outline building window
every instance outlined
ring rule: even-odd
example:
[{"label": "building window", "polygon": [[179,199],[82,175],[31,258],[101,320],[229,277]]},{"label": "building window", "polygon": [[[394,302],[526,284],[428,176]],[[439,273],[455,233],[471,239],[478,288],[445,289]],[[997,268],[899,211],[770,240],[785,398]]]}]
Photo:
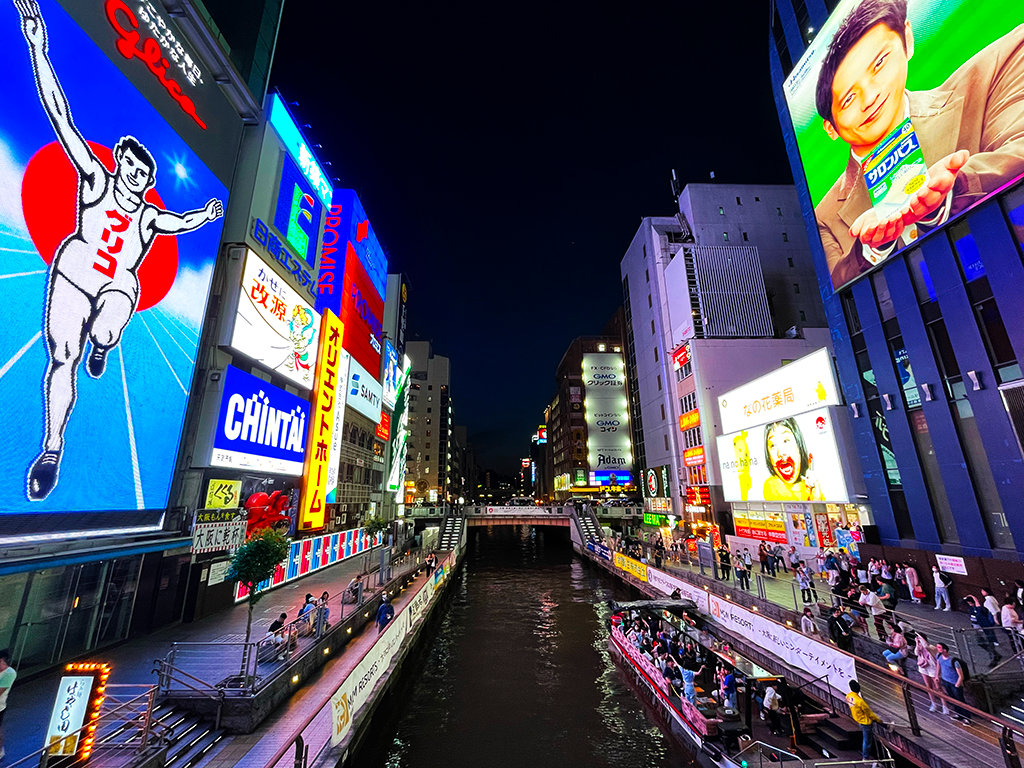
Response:
[{"label": "building window", "polygon": [[783,215],[781,207],[777,207],[777,215],[780,217],[784,216]]},{"label": "building window", "polygon": [[663,421],[666,419],[666,413],[664,404],[660,404],[661,413],[661,417]]},{"label": "building window", "polygon": [[795,267],[794,260],[791,256],[787,259],[788,265],[791,269]]},{"label": "building window", "polygon": [[430,407],[427,408],[427,413],[431,413],[432,412],[432,408]]},{"label": "building window", "polygon": [[649,273],[649,269],[645,269],[645,274],[646,282],[650,283]]},{"label": "building window", "polygon": [[937,297],[923,254],[919,248],[909,253],[906,258],[916,296],[920,304],[936,301]]},{"label": "building window", "polygon": [[949,234],[953,247],[958,259],[964,281],[968,283],[985,276],[985,268],[975,240],[971,233],[969,219],[957,223],[950,227]]},{"label": "building window", "polygon": [[783,231],[782,236],[782,241],[785,242],[789,242],[788,233]]},{"label": "building window", "polygon": [[657,387],[658,391],[662,391],[662,380],[660,374],[658,374],[657,377]]},{"label": "building window", "polygon": [[729,236],[727,232],[723,232],[723,241],[729,241]]},{"label": "building window", "polygon": [[432,385],[428,385],[428,388],[427,386],[428,391],[433,389]]},{"label": "building window", "polygon": [[667,452],[669,449],[669,445],[668,436],[666,433],[664,436],[663,434],[665,451]]},{"label": "building window", "polygon": [[[424,460],[425,461],[429,462],[430,460],[430,455],[425,455]],[[429,472],[429,468],[425,471]]]},{"label": "building window", "polygon": [[720,215],[724,215],[724,207],[720,206],[719,209],[719,211]]},{"label": "building window", "polygon": [[845,292],[842,296],[842,303],[847,324],[850,334],[855,334],[861,332],[862,328],[852,292]]},{"label": "building window", "polygon": [[921,466],[932,503],[933,513],[940,538],[943,543],[959,543],[959,535],[956,528],[954,516],[945,489],[941,469],[923,410],[917,409],[908,413],[913,438],[917,447]]},{"label": "building window", "polygon": [[969,284],[968,291],[974,305],[977,322],[992,364],[1001,383],[1006,383],[1022,378],[1021,368],[1017,363],[1013,348],[999,310],[986,277]]},{"label": "building window", "polygon": [[653,336],[655,333],[655,323],[653,319],[651,321],[651,332]]},{"label": "building window", "polygon": [[648,300],[649,308],[651,308],[653,307],[652,296],[650,293],[648,296]]},{"label": "building window", "polygon": [[743,241],[748,241],[748,234],[747,232],[743,232],[742,235]]},{"label": "building window", "polygon": [[805,311],[801,310],[799,312],[799,316],[801,321],[806,321],[806,316]]},{"label": "building window", "polygon": [[798,283],[794,283],[793,286],[794,294],[800,294],[800,288]]},{"label": "building window", "polygon": [[755,196],[755,202],[760,202],[760,198],[757,196]]},{"label": "building window", "polygon": [[735,199],[736,199],[736,204],[739,206],[743,205],[742,204],[741,199],[738,195]]},{"label": "building window", "polygon": [[654,358],[657,363],[659,360],[659,354],[658,349],[656,346],[654,349]]}]

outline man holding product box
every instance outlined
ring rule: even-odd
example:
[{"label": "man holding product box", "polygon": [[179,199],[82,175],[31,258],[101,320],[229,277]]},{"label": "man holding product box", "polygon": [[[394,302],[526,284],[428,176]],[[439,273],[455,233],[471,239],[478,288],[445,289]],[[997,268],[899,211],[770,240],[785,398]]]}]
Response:
[{"label": "man holding product box", "polygon": [[816,87],[816,107],[829,137],[849,144],[850,154],[846,170],[814,209],[833,282],[837,288],[860,275],[924,233],[1024,173],[1024,24],[998,39],[966,61],[942,85],[930,91],[906,91],[909,62],[914,52],[914,35],[907,17],[907,0],[863,0],[841,24],[824,55]]}]

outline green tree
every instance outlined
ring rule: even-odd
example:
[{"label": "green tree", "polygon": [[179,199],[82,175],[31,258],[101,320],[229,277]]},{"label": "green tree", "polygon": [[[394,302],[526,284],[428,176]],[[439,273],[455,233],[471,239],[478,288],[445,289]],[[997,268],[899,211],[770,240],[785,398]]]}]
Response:
[{"label": "green tree", "polygon": [[363,524],[363,528],[367,535],[373,538],[379,533],[385,533],[390,526],[390,522],[380,517],[367,517]]},{"label": "green tree", "polygon": [[[271,528],[265,528],[251,537],[235,551],[227,575],[227,579],[240,583],[249,590],[247,626],[245,640],[247,648],[250,640],[254,606],[262,598],[263,593],[259,588],[260,583],[271,578],[277,567],[289,554],[290,542],[288,538]],[[243,675],[245,666],[243,659]]]}]

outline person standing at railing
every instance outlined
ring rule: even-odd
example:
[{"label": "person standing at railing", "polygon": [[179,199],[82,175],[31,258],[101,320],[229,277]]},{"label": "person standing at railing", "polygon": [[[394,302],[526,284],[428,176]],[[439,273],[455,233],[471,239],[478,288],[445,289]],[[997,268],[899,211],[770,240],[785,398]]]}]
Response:
[{"label": "person standing at railing", "polygon": [[749,567],[741,556],[739,551],[736,551],[736,559],[735,572],[737,583],[740,589],[749,591],[750,587],[750,572]]},{"label": "person standing at railing", "polygon": [[863,606],[873,619],[878,638],[882,642],[886,642],[886,635],[883,622],[887,611],[878,595],[872,592],[865,586],[860,586],[860,596],[858,602]]},{"label": "person standing at railing", "polygon": [[850,708],[852,718],[860,727],[862,731],[862,758],[865,762],[870,759],[871,745],[872,745],[874,724],[883,722],[873,711],[860,694],[861,690],[860,684],[855,680],[849,682],[850,692],[846,697],[846,701]]},{"label": "person standing at railing", "polygon": [[794,574],[797,584],[801,591],[802,604],[806,605],[812,602],[812,582],[810,576],[802,566],[797,566],[794,570]]},{"label": "person standing at railing", "polygon": [[388,624],[393,618],[395,614],[394,608],[386,596],[383,598],[376,615],[376,623],[378,627],[378,634],[382,633]]},{"label": "person standing at railing", "polygon": [[1004,629],[1009,635],[1014,648],[1015,653],[1021,652],[1021,632],[1024,625],[1016,608],[1014,597],[1007,593],[1001,611],[1001,624]]},{"label": "person standing at railing", "polygon": [[843,619],[843,612],[842,608],[837,606],[832,609],[831,615],[828,620],[828,629],[831,640],[842,650],[849,653],[853,652],[853,646],[854,640],[851,626]]},{"label": "person standing at railing", "polygon": [[4,757],[5,752],[4,745],[4,729],[3,724],[7,706],[8,695],[17,675],[16,671],[10,664],[10,652],[7,648],[0,650],[0,760]]},{"label": "person standing at railing", "polygon": [[[721,578],[724,582],[728,580],[730,564],[731,564],[730,553],[726,546],[723,544],[718,551],[719,565],[721,573]],[[739,559],[737,555],[737,562]]]},{"label": "person standing at railing", "polygon": [[[914,652],[917,662],[918,670],[928,691],[930,703],[929,712],[935,712],[938,707],[938,703],[934,693],[941,692],[940,672],[937,658],[933,647],[929,645],[927,637],[921,632],[916,635]],[[941,700],[942,714],[949,714],[948,708],[944,700]]]},{"label": "person standing at railing", "polygon": [[[937,643],[938,657],[941,683],[946,695],[959,701],[965,703],[964,688],[964,682],[966,678],[966,671],[961,660],[950,655],[948,646],[943,643]],[[967,711],[955,705],[953,718],[962,722],[971,723]]]},{"label": "person standing at railing", "polygon": [[827,572],[826,565],[827,557],[824,548],[819,547],[818,553],[815,555],[815,559],[818,573],[822,580],[827,580]]},{"label": "person standing at railing", "polygon": [[982,587],[981,592],[983,605],[990,613],[994,625],[1000,625],[1001,621],[1001,607],[996,597],[987,590]]},{"label": "person standing at railing", "polygon": [[1002,658],[996,649],[998,644],[994,627],[995,623],[987,608],[979,602],[975,596],[969,595],[962,599],[963,604],[967,607],[970,613],[970,622],[977,631],[979,647],[988,652],[992,657],[991,666],[995,666]]},{"label": "person standing at railing", "polygon": [[811,609],[805,606],[801,619],[801,631],[804,635],[811,636],[817,636],[819,632],[811,610]]}]

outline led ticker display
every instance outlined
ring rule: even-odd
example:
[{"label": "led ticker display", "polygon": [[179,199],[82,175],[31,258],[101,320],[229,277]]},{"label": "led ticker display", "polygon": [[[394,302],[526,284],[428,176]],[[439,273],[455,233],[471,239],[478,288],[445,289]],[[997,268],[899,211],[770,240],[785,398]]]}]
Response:
[{"label": "led ticker display", "polygon": [[[2,288],[11,307],[0,357],[0,407],[6,432],[0,459],[0,514],[166,509],[204,318],[213,266],[219,247],[228,189],[111,60],[54,1],[6,6],[0,26],[0,59],[4,74],[4,107],[0,121],[0,246],[3,255]],[[159,49],[142,20],[116,3],[107,3],[123,28]],[[161,105],[199,133],[217,133],[217,124],[204,131],[158,87]],[[111,42],[119,37],[98,1],[91,12]],[[180,71],[164,72],[165,79],[190,87]],[[148,85],[155,83],[151,71],[130,69]]]},{"label": "led ticker display", "polygon": [[1024,167],[1024,154],[1018,140],[1024,120],[1016,110],[1008,116],[1003,105],[1019,102],[1024,93],[1021,83],[1022,6],[997,0],[913,0],[876,5],[864,0],[842,0],[811,42],[785,82],[784,92],[832,283],[836,290],[887,260],[905,246],[1020,177]]},{"label": "led ticker display", "polygon": [[632,475],[628,472],[604,471],[590,472],[590,485],[593,487],[623,487],[632,485]]}]

